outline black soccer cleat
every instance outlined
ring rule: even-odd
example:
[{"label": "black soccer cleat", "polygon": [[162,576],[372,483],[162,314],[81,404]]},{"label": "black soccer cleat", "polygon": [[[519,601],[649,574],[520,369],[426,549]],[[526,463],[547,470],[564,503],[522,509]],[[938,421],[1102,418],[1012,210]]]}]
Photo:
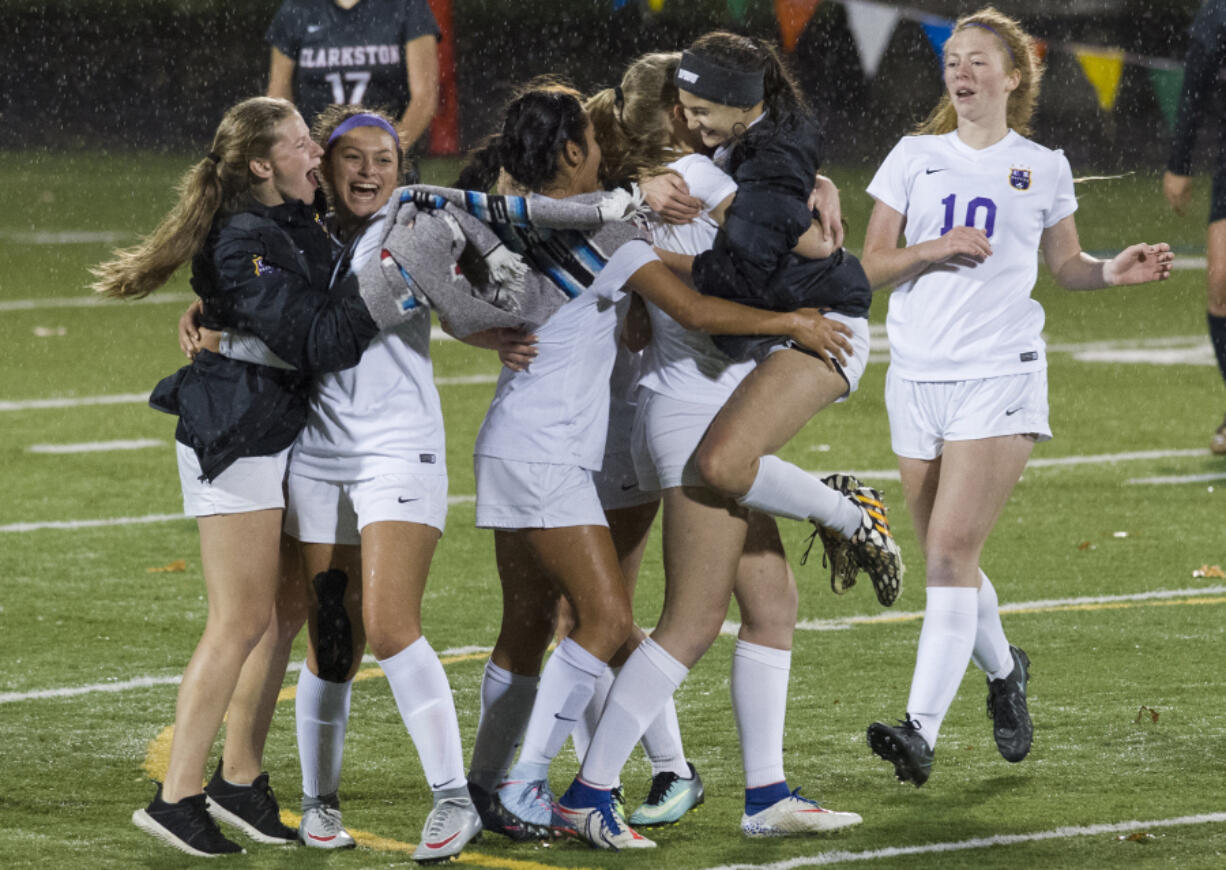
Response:
[{"label": "black soccer cleat", "polygon": [[894,765],[896,775],[901,783],[912,782],[918,788],[929,779],[934,753],[920,733],[920,724],[909,718],[892,727],[878,721],[867,728],[867,739],[869,747],[873,753]]},{"label": "black soccer cleat", "polygon": [[1029,678],[1029,659],[1024,651],[1011,645],[1010,650],[1014,665],[1013,670],[1004,678],[988,681],[987,712],[994,724],[994,736],[1000,754],[1011,763],[1020,762],[1026,757],[1031,747],[1033,735],[1033,727],[1027,704],[1027,686]]}]

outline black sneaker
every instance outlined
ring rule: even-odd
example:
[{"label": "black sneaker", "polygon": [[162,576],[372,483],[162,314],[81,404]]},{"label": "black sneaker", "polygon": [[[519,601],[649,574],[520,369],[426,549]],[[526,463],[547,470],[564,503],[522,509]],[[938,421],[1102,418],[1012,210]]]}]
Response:
[{"label": "black sneaker", "polygon": [[206,810],[206,797],[203,793],[187,797],[175,803],[167,803],[162,798],[162,789],[159,784],[153,801],[144,809],[139,809],[133,813],[132,820],[135,825],[183,852],[198,857],[213,857],[229,854],[244,854],[245,850],[224,836]]},{"label": "black sneaker", "polygon": [[994,736],[1000,754],[1011,763],[1021,762],[1027,755],[1031,746],[1033,735],[1033,728],[1027,705],[1027,687],[1029,676],[1029,661],[1027,653],[1011,645],[1010,650],[1014,665],[1013,670],[1004,678],[988,681],[987,712],[994,723]]},{"label": "black sneaker", "polygon": [[919,732],[920,725],[909,718],[895,727],[876,722],[867,728],[867,741],[872,752],[894,765],[896,775],[900,782],[913,782],[917,788],[929,780],[934,753]]},{"label": "black sneaker", "polygon": [[468,787],[470,797],[479,814],[483,830],[507,837],[516,842],[553,839],[553,834],[549,828],[528,824],[516,817],[504,808],[494,795],[470,781]]},{"label": "black sneaker", "polygon": [[222,766],[220,761],[216,771],[205,788],[208,812],[216,820],[237,827],[257,842],[272,845],[294,845],[297,841],[297,830],[286,826],[280,821],[280,809],[269,783],[269,775],[263,772],[249,785],[233,785],[222,778]]}]

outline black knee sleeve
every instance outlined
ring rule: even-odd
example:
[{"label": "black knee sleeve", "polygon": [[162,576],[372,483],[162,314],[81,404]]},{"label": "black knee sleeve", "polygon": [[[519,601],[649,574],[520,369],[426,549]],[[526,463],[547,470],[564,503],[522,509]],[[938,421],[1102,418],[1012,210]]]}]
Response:
[{"label": "black knee sleeve", "polygon": [[325,680],[338,683],[347,680],[353,662],[353,639],[351,623],[345,607],[344,596],[348,583],[347,573],[332,569],[316,575],[313,580],[318,606],[316,657],[320,677]]},{"label": "black knee sleeve", "polygon": [[1219,317],[1212,314],[1207,314],[1207,319],[1211,341],[1219,368],[1224,380],[1226,380],[1226,317]]}]

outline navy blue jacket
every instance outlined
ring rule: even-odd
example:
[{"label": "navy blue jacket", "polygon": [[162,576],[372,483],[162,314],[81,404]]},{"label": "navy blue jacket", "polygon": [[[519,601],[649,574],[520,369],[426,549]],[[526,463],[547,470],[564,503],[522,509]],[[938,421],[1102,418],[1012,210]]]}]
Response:
[{"label": "navy blue jacket", "polygon": [[335,245],[311,206],[295,200],[271,208],[252,201],[242,211],[218,216],[201,251],[193,258],[191,286],[204,302],[204,326],[248,332],[262,339],[274,353],[297,368],[293,371],[248,363],[201,351],[191,364],[159,382],[149,401],[154,408],[179,416],[175,439],[196,451],[205,481],[214,479],[237,458],[273,454],[291,445],[305,424],[312,373],[353,367],[378,329],[360,298],[344,286],[330,294],[328,289],[336,253]]},{"label": "navy blue jacket", "polygon": [[730,152],[726,170],[737,181],[738,189],[711,250],[697,256],[692,267],[695,285],[699,292],[770,310],[785,311],[805,307],[827,308],[848,316],[866,316],[872,293],[856,258],[841,250],[824,259],[810,260],[791,253],[801,236],[810,226],[813,218],[807,203],[820,162],[820,133],[813,121],[796,113],[776,120],[768,116],[749,129]]}]

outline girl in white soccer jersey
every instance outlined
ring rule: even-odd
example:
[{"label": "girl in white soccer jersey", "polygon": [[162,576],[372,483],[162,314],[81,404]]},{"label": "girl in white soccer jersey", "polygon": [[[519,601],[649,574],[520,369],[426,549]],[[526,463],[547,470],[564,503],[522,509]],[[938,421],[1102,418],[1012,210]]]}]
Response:
[{"label": "girl in white soccer jersey", "polygon": [[[820,317],[812,310],[779,315],[696,294],[660,263],[646,242],[611,224],[588,237],[601,267],[571,301],[560,306],[536,332],[539,354],[524,372],[503,371],[475,447],[478,526],[495,528],[495,546],[503,592],[504,625],[491,660],[508,672],[522,676],[534,673],[550,639],[555,598],[565,593],[575,611],[576,627],[558,646],[544,669],[518,762],[498,791],[503,806],[525,823],[545,827],[555,823],[547,769],[592,695],[594,684],[632,630],[629,602],[592,477],[603,457],[609,402],[609,378],[615,355],[620,321],[634,291],[662,307],[687,326],[715,332],[792,335],[805,346],[824,344]],[[600,151],[586,113],[573,93],[543,86],[522,93],[508,107],[501,134],[483,148],[461,180],[463,186],[480,189],[490,186],[501,168],[525,188],[553,198],[598,192]]]},{"label": "girl in white soccer jersey", "polygon": [[[337,795],[353,678],[368,643],[385,674],[434,794],[434,805],[413,858],[433,862],[457,854],[481,827],[468,794],[454,702],[444,670],[421,630],[421,602],[432,556],[445,523],[447,488],[443,420],[429,355],[430,319],[424,307],[419,315],[375,338],[356,366],[317,377],[307,424],[295,445],[289,465],[286,534],[301,542],[304,573],[312,589],[310,646],[306,665],[299,674],[296,701],[298,741],[303,774],[303,819],[297,836],[307,846],[332,849],[356,845],[342,826]],[[325,147],[321,173],[333,205],[337,233],[346,244],[334,274],[334,283],[359,269],[378,249],[389,200],[400,177],[401,151],[396,131],[384,115],[333,105],[317,118],[315,136]],[[221,350],[235,357],[267,353],[248,336],[227,334]]]},{"label": "girl in white soccer jersey", "polygon": [[867,231],[863,262],[874,287],[894,284],[887,321],[891,358],[885,389],[893,449],[898,456],[903,489],[927,563],[927,601],[905,720],[894,726],[876,722],[867,729],[870,749],[894,765],[899,780],[920,786],[928,779],[940,725],[971,658],[988,676],[988,706],[999,751],[1010,762],[1020,762],[1029,751],[1033,729],[1026,703],[1029,657],[1004,637],[994,588],[978,564],[983,546],[1036,442],[1050,439],[1042,308],[1031,296],[1040,250],[1057,283],[1070,290],[1085,290],[1165,279],[1174,260],[1167,245],[1135,244],[1110,260],[1098,260],[1081,251],[1073,215],[1076,208],[1071,171],[1064,155],[1025,139],[1042,72],[1032,42],[1015,21],[989,8],[960,19],[944,49],[945,96],[917,134],[903,138],[883,163],[867,190],[877,200]]},{"label": "girl in white soccer jersey", "polygon": [[[744,508],[708,487],[695,466],[695,452],[708,426],[755,362],[733,362],[713,345],[710,336],[684,328],[657,306],[648,304],[652,339],[645,353],[634,436],[635,462],[640,482],[663,490],[664,515],[663,538],[666,583],[665,608],[655,632],[633,654],[616,681],[578,780],[561,800],[562,812],[594,846],[616,847],[625,836],[610,833],[595,823],[610,801],[610,789],[642,729],[657,716],[687,672],[718,635],[734,593],[741,608],[742,622],[733,658],[731,689],[746,779],[743,832],[751,837],[832,830],[860,822],[858,814],[829,811],[789,790],[783,764],[783,727],[798,595],[773,518]],[[590,107],[606,148],[606,169],[614,176],[658,172],[663,165],[679,175],[704,209],[695,221],[679,225],[652,222],[656,247],[692,257],[708,250],[738,185],[706,156],[692,152],[694,144],[675,108],[677,91],[672,83],[681,55],[649,54],[629,66],[618,88],[594,96]],[[866,328],[844,368],[854,386],[868,356]],[[642,812],[628,820],[637,827],[657,823],[654,813]],[[667,784],[685,801],[687,782],[676,780]]]}]

